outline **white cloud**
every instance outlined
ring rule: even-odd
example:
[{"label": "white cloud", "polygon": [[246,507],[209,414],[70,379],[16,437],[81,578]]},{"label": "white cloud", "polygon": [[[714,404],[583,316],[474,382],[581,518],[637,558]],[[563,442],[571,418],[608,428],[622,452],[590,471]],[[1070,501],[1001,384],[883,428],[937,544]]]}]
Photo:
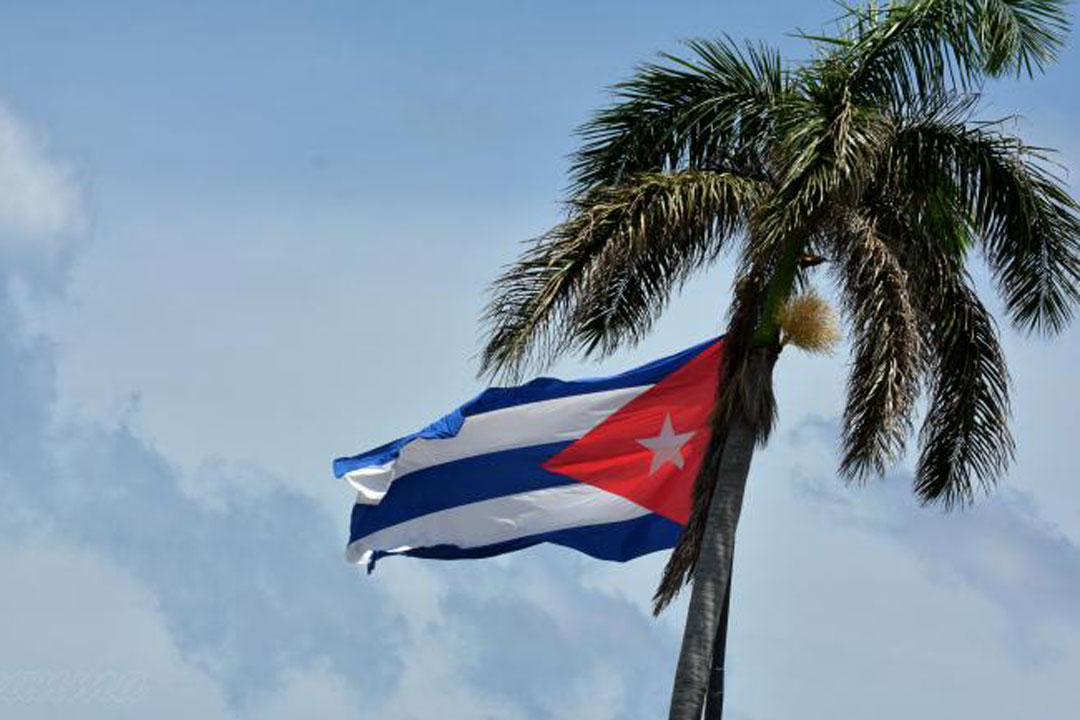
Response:
[{"label": "white cloud", "polygon": [[232,718],[218,683],[201,670],[185,662],[164,623],[153,594],[96,554],[50,544],[0,545],[0,563],[5,573],[5,588],[0,598],[0,701],[0,715],[28,720],[63,716],[117,720],[125,718]]},{"label": "white cloud", "polygon": [[[1073,599],[1080,594],[1080,550],[1058,526],[1044,517],[1032,494],[1006,485],[970,508],[949,514],[937,508],[923,508],[910,495],[911,479],[908,471],[898,470],[868,493],[847,493],[823,476],[800,472],[797,491],[855,529],[893,538],[923,565],[933,581],[947,584],[961,582],[998,608],[1004,616],[1016,649],[1031,652],[1047,642],[1052,645],[1061,640],[1061,626],[1071,626],[1074,632],[1080,631],[1080,610]],[[838,423],[810,417],[794,428],[791,434],[801,443],[827,440],[831,426],[834,446]]]},{"label": "white cloud", "polygon": [[444,607],[447,589],[430,569],[418,564],[400,566],[394,574],[399,582],[391,582],[387,588],[395,607],[399,610],[406,629],[406,646],[402,653],[404,661],[393,693],[380,712],[380,716],[405,720],[434,717],[467,720],[518,720],[525,717],[519,708],[508,702],[477,691],[468,681],[467,669],[476,665],[475,651],[461,631],[447,618]]},{"label": "white cloud", "polygon": [[[937,508],[923,508],[910,494],[910,477],[901,471],[863,488],[847,488],[827,470],[835,463],[836,422],[809,417],[788,426],[755,464],[748,498],[737,555],[729,670],[735,708],[753,711],[753,718],[787,713],[799,705],[803,717],[967,717],[996,718],[1068,716],[1080,697],[1069,680],[1080,670],[1080,617],[1074,599],[1080,591],[1080,550],[1038,512],[1029,495],[1004,487],[969,510],[945,515]],[[771,677],[788,678],[784,694],[778,694]]]},{"label": "white cloud", "polygon": [[254,717],[270,720],[298,720],[314,717],[336,720],[356,717],[361,702],[345,677],[325,658],[283,671],[276,688],[257,697],[247,707],[237,708],[221,680],[192,660],[178,647],[153,592],[102,556],[53,542],[0,544],[0,566],[5,567],[5,591],[0,597],[0,634],[5,640],[0,649],[0,716],[32,720],[69,716],[86,719],[139,720],[143,718],[225,720]]},{"label": "white cloud", "polygon": [[50,156],[47,146],[42,136],[5,108],[0,105],[0,249],[43,248],[51,254],[59,249],[67,235],[78,230],[81,223],[81,193],[78,185],[67,168]]},{"label": "white cloud", "polygon": [[358,698],[345,677],[334,670],[329,662],[324,660],[316,663],[311,667],[290,669],[284,674],[282,687],[245,714],[265,720],[304,720],[315,717],[325,720],[344,720],[357,717]]},{"label": "white cloud", "polygon": [[601,666],[593,665],[585,675],[574,678],[572,682],[560,692],[553,692],[550,696],[550,717],[555,718],[577,718],[593,720],[616,720],[627,717],[627,689],[617,664],[612,663]]}]

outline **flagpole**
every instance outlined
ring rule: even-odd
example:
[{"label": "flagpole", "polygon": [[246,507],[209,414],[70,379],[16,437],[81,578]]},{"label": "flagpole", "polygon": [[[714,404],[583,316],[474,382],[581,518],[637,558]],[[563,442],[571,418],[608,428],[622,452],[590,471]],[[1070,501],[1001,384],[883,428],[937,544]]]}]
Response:
[{"label": "flagpole", "polygon": [[724,694],[724,667],[725,663],[727,631],[731,593],[731,573],[729,573],[724,602],[713,645],[713,654],[709,681],[705,701],[703,720],[721,720],[723,714]]}]

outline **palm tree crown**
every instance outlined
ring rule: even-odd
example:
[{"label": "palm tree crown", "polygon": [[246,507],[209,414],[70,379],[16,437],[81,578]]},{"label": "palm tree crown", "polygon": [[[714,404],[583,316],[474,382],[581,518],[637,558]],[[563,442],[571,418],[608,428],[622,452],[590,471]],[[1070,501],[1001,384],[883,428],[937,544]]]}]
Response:
[{"label": "palm tree crown", "polygon": [[[1053,60],[1069,28],[1063,0],[916,0],[849,10],[838,32],[829,36],[803,36],[817,48],[813,60],[792,66],[765,45],[740,45],[728,39],[693,41],[688,55],[641,66],[629,81],[615,86],[615,102],[583,126],[583,146],[574,158],[567,219],[533,242],[495,283],[481,365],[486,373],[512,375],[567,351],[599,356],[642,339],[681,283],[732,248],[740,265],[729,322],[716,434],[721,439],[733,407],[750,416],[759,442],[767,438],[773,415],[771,384],[755,389],[745,375],[754,351],[778,346],[777,312],[825,260],[843,309],[851,351],[840,470],[852,481],[883,473],[901,454],[912,432],[917,398],[926,396],[913,489],[925,503],[962,504],[1000,477],[1012,457],[1007,370],[994,321],[976,293],[965,265],[973,252],[983,255],[1010,322],[1021,331],[1053,335],[1066,326],[1080,297],[1080,222],[1078,208],[1042,152],[1009,132],[1010,123],[977,120],[980,91],[989,77],[1036,73]],[[712,476],[698,484],[694,518],[668,569],[659,599],[662,606],[692,573]]]}]

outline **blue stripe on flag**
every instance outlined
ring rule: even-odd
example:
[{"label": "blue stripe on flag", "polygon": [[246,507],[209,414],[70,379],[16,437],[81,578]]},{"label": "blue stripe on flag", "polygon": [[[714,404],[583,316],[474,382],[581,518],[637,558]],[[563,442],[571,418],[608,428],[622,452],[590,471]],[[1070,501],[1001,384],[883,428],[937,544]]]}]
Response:
[{"label": "blue stripe on flag", "polygon": [[555,443],[519,448],[465,458],[417,470],[395,480],[393,488],[377,505],[356,503],[352,512],[350,542],[387,527],[424,515],[442,510],[498,497],[551,487],[577,483],[574,479],[544,470],[541,465],[574,441]]},{"label": "blue stripe on flag", "polygon": [[655,514],[649,514],[628,520],[566,529],[524,537],[485,546],[466,548],[449,545],[441,545],[418,548],[402,552],[374,551],[368,563],[368,572],[372,570],[379,559],[392,555],[404,555],[423,558],[448,560],[485,558],[530,547],[546,542],[577,550],[598,559],[623,562],[651,552],[675,547],[684,528],[676,522]]}]

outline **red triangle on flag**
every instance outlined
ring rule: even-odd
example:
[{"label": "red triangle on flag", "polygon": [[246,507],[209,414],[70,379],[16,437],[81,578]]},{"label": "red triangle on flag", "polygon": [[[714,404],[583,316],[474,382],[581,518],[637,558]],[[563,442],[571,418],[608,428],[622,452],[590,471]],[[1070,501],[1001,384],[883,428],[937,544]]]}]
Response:
[{"label": "red triangle on flag", "polygon": [[680,368],[628,403],[544,464],[544,468],[621,496],[653,512],[686,526],[689,520],[693,484],[707,448],[710,432],[709,424],[715,400],[720,367],[722,340],[718,340]]}]

